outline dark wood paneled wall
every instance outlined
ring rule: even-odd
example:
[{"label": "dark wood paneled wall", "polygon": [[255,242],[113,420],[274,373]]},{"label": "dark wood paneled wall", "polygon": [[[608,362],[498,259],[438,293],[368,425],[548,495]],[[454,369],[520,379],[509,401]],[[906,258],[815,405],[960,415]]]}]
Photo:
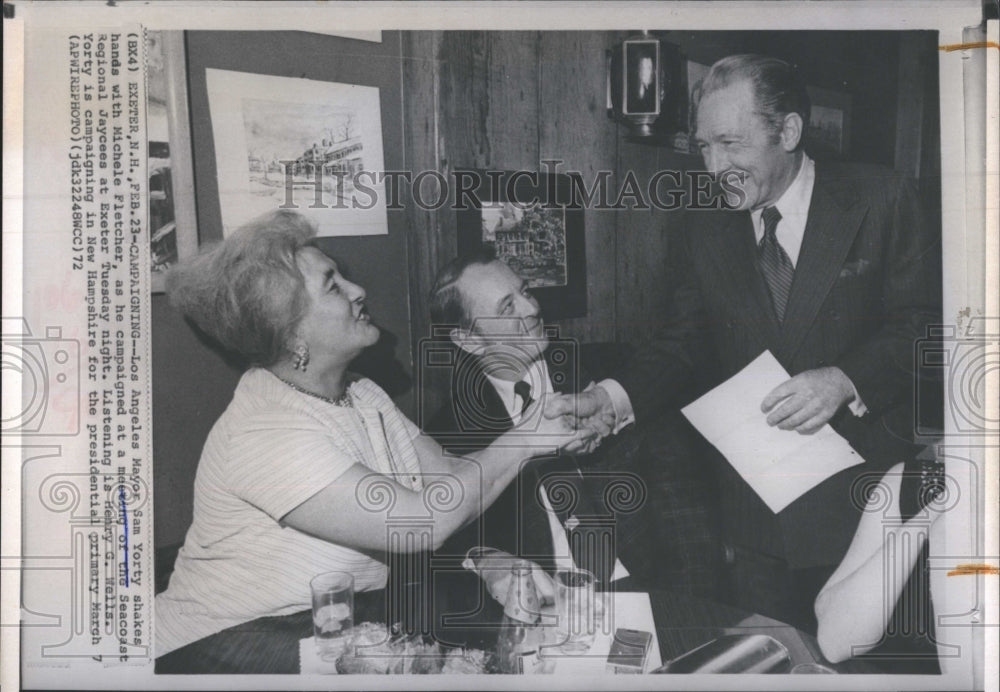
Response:
[{"label": "dark wood paneled wall", "polygon": [[[446,176],[455,169],[546,170],[541,161],[558,161],[558,172],[579,172],[588,187],[605,170],[612,201],[621,182],[621,171],[632,170],[644,188],[649,175],[666,165],[690,166],[696,159],[661,151],[656,147],[626,142],[624,129],[606,117],[605,51],[625,36],[614,32],[417,32],[404,35],[407,162],[410,171],[435,170]],[[561,336],[585,342],[634,341],[651,335],[665,296],[657,288],[666,251],[663,231],[668,215],[646,209],[590,209],[585,212],[588,315],[560,322]],[[434,271],[456,254],[455,214],[453,210],[427,211],[410,209],[411,311],[414,333],[426,337],[429,329],[427,297]],[[420,394],[425,401],[436,402],[434,389],[442,385],[431,371],[423,374],[432,391]]]},{"label": "dark wood paneled wall", "polygon": [[[611,172],[608,180],[610,189],[617,189],[619,164],[618,129],[607,117],[604,85],[605,63],[604,52],[611,44],[609,35],[589,32],[553,32],[543,34],[540,42],[539,81],[542,96],[539,107],[539,160],[562,161],[563,170],[579,171],[586,185],[590,186],[601,172]],[[587,317],[563,321],[560,326],[566,336],[585,342],[614,341],[616,321],[617,255],[617,214],[609,210],[585,210],[585,224],[587,267]]]}]

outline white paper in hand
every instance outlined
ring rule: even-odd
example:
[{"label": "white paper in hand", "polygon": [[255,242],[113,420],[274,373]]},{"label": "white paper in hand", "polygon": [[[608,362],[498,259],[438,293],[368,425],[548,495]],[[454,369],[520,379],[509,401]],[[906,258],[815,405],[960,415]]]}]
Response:
[{"label": "white paper in hand", "polygon": [[765,351],[736,375],[682,409],[685,416],[723,455],[773,512],[778,513],[796,499],[835,473],[864,461],[847,442],[827,424],[811,436],[769,426],[760,406],[766,395],[790,377],[769,351]]}]

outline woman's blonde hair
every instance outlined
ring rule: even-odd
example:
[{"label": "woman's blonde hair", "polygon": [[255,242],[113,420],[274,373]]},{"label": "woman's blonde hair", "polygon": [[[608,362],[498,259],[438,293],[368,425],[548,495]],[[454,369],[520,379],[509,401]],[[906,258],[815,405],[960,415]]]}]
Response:
[{"label": "woman's blonde hair", "polygon": [[296,262],[297,252],[311,244],[316,232],[314,227],[303,215],[287,210],[278,210],[253,219],[224,240],[206,248],[194,258],[173,268],[167,275],[167,290],[171,304],[182,312],[224,348],[241,356],[249,365],[268,366],[280,360],[308,306],[304,278]]}]

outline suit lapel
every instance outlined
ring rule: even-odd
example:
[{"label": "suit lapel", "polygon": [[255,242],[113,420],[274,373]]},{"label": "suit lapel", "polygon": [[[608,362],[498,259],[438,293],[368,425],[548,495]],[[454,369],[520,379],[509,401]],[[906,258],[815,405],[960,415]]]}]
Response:
[{"label": "suit lapel", "polygon": [[485,409],[491,420],[497,421],[499,426],[504,433],[513,427],[513,423],[507,410],[498,393],[491,383],[484,376],[483,393],[483,400],[485,405]]},{"label": "suit lapel", "polygon": [[719,213],[719,222],[707,228],[708,255],[712,258],[717,276],[713,286],[718,290],[728,293],[727,303],[736,307],[735,312],[741,315],[741,320],[756,336],[763,347],[777,342],[779,329],[766,284],[757,267],[756,247],[750,212]]},{"label": "suit lapel", "polygon": [[[513,423],[499,395],[484,373],[482,366],[477,357],[462,352],[456,370],[458,374],[452,381],[452,402],[459,431],[467,430],[476,432],[481,438],[484,433],[495,433],[497,437],[513,427]],[[492,439],[483,439],[483,446],[492,443]]]},{"label": "suit lapel", "polygon": [[781,350],[787,361],[793,358],[814,321],[825,299],[838,276],[867,210],[865,205],[857,203],[845,207],[835,199],[817,167],[817,177],[812,197],[802,244],[790,292],[782,329]]},{"label": "suit lapel", "polygon": [[[599,516],[586,477],[581,477],[576,457],[568,455],[528,465],[487,512],[489,531],[487,538],[498,546],[540,560],[548,566],[554,556],[554,545],[547,511],[540,505],[536,487],[549,475],[563,485],[554,497],[550,496],[560,524],[564,525],[571,514],[587,517]],[[605,549],[605,544],[598,537],[587,538],[595,530],[581,526],[566,534],[577,566],[592,571],[604,583],[608,582],[614,563],[614,554]],[[491,423],[490,429],[500,434],[514,426],[497,391],[483,373],[481,363],[475,362],[480,376],[474,379],[479,384],[474,402],[476,413],[485,416]],[[554,390],[561,393],[576,392],[582,379],[579,363],[572,357],[559,359],[552,357],[552,348],[545,353]],[[571,506],[561,505],[558,499],[572,497]]]},{"label": "suit lapel", "polygon": [[[508,486],[495,503],[487,511],[491,528],[491,537],[503,549],[529,557],[540,557],[553,555],[553,546],[546,512],[539,504],[536,487],[539,480],[537,463],[526,466],[514,481]],[[475,364],[479,376],[476,380],[479,384],[476,410],[483,412],[499,435],[513,428],[513,422],[498,392],[483,371],[482,363],[477,360]]]}]

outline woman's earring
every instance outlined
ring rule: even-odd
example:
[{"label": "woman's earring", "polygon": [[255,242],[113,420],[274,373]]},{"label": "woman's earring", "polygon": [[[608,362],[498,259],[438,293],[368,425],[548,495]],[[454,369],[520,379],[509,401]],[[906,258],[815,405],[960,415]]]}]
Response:
[{"label": "woman's earring", "polygon": [[293,352],[293,368],[305,372],[310,359],[308,346],[304,344],[297,345]]}]

